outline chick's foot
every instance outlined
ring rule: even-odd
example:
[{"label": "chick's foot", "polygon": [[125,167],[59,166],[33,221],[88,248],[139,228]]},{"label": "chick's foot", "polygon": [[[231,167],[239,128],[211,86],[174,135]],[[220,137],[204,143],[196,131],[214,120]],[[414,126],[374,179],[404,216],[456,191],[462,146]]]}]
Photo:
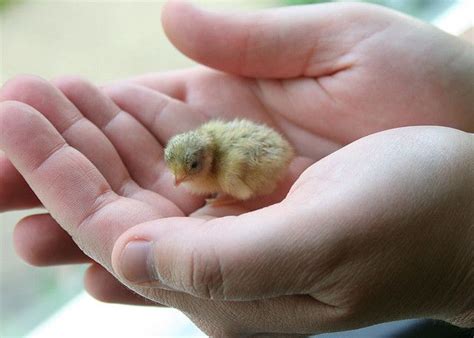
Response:
[{"label": "chick's foot", "polygon": [[217,196],[209,198],[206,199],[206,203],[211,206],[214,207],[219,207],[231,205],[235,204],[239,202],[240,201],[231,196],[226,194],[218,194]]}]

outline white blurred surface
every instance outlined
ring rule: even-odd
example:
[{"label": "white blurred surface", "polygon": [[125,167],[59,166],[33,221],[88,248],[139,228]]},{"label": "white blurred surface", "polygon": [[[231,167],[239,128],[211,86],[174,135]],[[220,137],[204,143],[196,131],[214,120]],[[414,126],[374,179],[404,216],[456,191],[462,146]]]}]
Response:
[{"label": "white blurred surface", "polygon": [[83,292],[66,304],[56,313],[27,335],[28,338],[81,337],[132,337],[137,338],[154,336],[196,336],[206,337],[203,333],[195,327],[187,317],[175,309],[163,308],[148,306],[138,306],[107,304],[97,301],[84,292]]},{"label": "white blurred surface", "polygon": [[436,18],[434,19],[432,23],[439,28],[449,33],[457,36],[468,30],[469,28],[474,26],[474,0],[458,0],[456,4],[451,7],[446,11]]}]

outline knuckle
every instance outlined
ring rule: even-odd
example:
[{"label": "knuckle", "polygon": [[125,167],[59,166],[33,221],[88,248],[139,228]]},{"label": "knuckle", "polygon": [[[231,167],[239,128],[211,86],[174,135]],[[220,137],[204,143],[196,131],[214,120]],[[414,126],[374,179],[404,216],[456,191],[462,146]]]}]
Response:
[{"label": "knuckle", "polygon": [[110,84],[103,87],[103,91],[113,100],[115,101],[115,100],[119,101],[126,93],[137,88],[137,86],[135,85],[124,82],[117,82],[119,83]]},{"label": "knuckle", "polygon": [[340,325],[344,327],[351,328],[358,323],[361,319],[361,314],[368,314],[371,310],[371,306],[365,302],[360,298],[356,297],[349,297],[345,304],[337,307],[333,307],[331,313],[333,322],[336,322]]},{"label": "knuckle", "polygon": [[189,254],[188,268],[184,271],[183,288],[190,293],[198,297],[209,299],[225,299],[224,278],[222,271],[223,270],[219,259],[214,250],[208,250],[202,251],[194,249]]},{"label": "knuckle", "polygon": [[88,91],[93,87],[91,83],[85,79],[79,76],[75,75],[65,75],[67,76],[62,76],[58,78],[53,81],[56,86],[67,96],[78,95]]}]

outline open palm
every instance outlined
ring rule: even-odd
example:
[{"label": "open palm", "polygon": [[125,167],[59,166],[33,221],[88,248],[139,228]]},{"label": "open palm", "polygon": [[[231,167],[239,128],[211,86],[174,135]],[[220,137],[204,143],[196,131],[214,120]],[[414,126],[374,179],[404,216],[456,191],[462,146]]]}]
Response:
[{"label": "open palm", "polygon": [[[24,102],[3,102],[1,115],[2,145],[10,159],[51,214],[29,217],[20,223],[16,231],[17,246],[27,259],[39,265],[87,261],[90,257],[113,272],[111,257],[115,242],[126,230],[138,224],[162,218],[181,217],[177,226],[185,229],[189,223],[214,217],[242,214],[281,201],[300,174],[313,163],[351,142],[374,132],[404,125],[425,124],[447,125],[472,132],[474,124],[469,102],[474,90],[469,82],[474,69],[458,66],[466,63],[472,48],[426,25],[378,7],[344,4],[278,9],[252,14],[217,14],[201,11],[182,3],[171,3],[164,11],[163,22],[170,39],[182,52],[209,67],[147,75],[109,85],[100,89],[78,78],[67,77],[54,81],[55,86],[35,77],[20,77],[7,83],[2,90],[0,99]],[[256,200],[219,208],[205,207],[204,200],[173,186],[173,180],[163,163],[163,147],[173,134],[198,127],[206,120],[218,117],[226,119],[242,117],[270,125],[281,132],[295,147],[297,155],[284,182],[274,194]],[[88,270],[88,289],[100,299],[139,304],[148,302],[125,288],[97,264]],[[2,158],[4,195],[10,197],[0,207],[6,209],[36,205],[35,197],[6,158]],[[135,291],[158,302],[177,307],[191,296],[171,291],[138,287]],[[62,229],[66,229],[75,240],[70,239]],[[38,236],[25,236],[34,232]]]}]

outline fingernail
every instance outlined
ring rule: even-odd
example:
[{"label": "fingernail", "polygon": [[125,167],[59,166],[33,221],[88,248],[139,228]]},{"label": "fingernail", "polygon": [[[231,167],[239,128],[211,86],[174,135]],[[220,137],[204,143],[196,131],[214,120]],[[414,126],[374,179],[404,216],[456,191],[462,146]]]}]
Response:
[{"label": "fingernail", "polygon": [[121,258],[121,271],[124,277],[131,282],[137,283],[149,281],[154,281],[153,264],[152,243],[144,240],[139,241],[132,241],[127,244],[124,249]]}]

